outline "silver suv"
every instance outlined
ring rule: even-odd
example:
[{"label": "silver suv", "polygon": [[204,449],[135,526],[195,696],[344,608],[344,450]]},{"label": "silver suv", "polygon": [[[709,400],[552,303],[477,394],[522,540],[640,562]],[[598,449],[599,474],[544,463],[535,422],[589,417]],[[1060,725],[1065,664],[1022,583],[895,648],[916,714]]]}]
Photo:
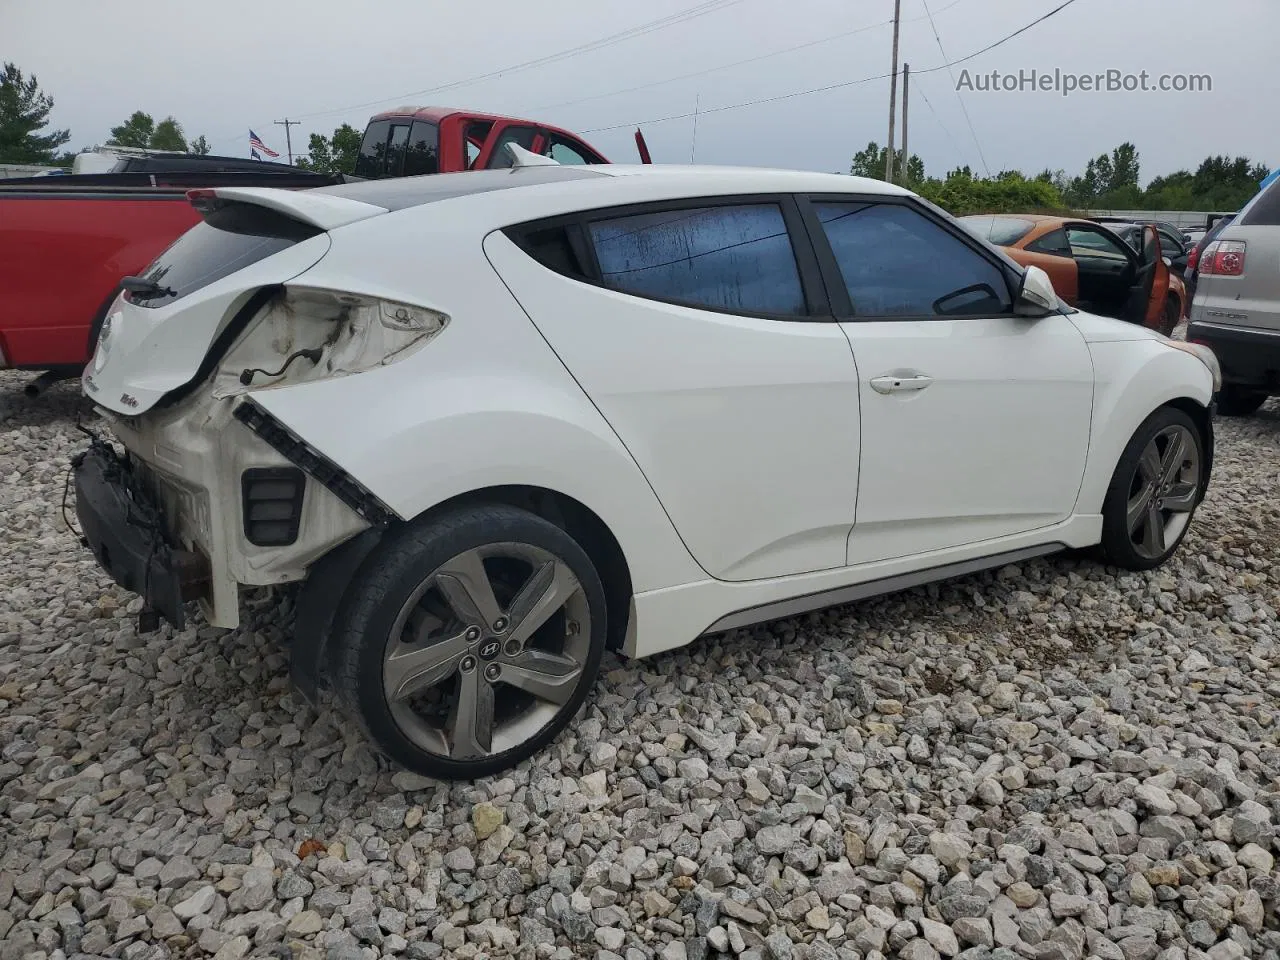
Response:
[{"label": "silver suv", "polygon": [[1246,416],[1255,412],[1268,396],[1280,395],[1280,179],[1258,193],[1203,251],[1198,262],[1198,277],[1186,339],[1210,346],[1221,363],[1224,385],[1218,400],[1218,412],[1230,416]]}]

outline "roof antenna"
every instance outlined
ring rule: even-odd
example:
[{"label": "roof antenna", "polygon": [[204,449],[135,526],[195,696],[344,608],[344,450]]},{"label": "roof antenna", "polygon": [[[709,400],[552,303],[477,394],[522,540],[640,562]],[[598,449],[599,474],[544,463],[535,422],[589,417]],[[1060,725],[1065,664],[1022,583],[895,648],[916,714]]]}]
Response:
[{"label": "roof antenna", "polygon": [[550,157],[537,154],[522,147],[513,141],[508,141],[504,146],[512,161],[512,169],[538,166],[559,165],[558,161]]}]

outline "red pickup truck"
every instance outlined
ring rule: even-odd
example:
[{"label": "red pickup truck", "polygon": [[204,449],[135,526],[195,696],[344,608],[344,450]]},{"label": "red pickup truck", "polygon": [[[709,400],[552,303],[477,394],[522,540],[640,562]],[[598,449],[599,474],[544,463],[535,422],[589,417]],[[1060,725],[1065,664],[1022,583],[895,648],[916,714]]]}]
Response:
[{"label": "red pickup truck", "polygon": [[[98,329],[125,276],[141,273],[165,248],[200,219],[185,196],[188,189],[217,186],[317,187],[353,178],[312,173],[286,165],[192,155],[158,155],[127,160],[114,173],[7,180],[0,184],[0,366],[48,372],[27,387],[33,395],[55,379],[76,375],[88,360]],[[406,107],[376,115],[366,127],[354,175],[362,179],[454,172],[510,165],[509,153],[501,148],[510,142],[563,163],[606,163],[605,158],[573,133],[533,121],[443,108]]]}]

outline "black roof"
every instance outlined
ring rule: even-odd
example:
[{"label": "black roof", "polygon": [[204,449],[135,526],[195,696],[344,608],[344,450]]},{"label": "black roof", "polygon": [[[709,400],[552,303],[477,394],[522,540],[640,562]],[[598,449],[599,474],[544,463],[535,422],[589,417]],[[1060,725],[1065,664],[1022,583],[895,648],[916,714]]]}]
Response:
[{"label": "black roof", "polygon": [[467,171],[346,183],[333,186],[319,187],[316,191],[381,206],[393,211],[456,197],[530,185],[586,179],[608,175],[583,165],[568,166],[541,165],[537,166],[475,171]]}]

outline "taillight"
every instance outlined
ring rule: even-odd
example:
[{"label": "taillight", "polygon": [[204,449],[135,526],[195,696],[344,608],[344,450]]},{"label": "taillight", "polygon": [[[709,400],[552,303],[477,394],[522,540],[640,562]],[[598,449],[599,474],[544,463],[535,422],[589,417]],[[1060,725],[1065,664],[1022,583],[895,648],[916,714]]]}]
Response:
[{"label": "taillight", "polygon": [[1187,264],[1187,270],[1191,272],[1195,270],[1199,261],[1201,252],[1200,248],[1198,247],[1193,247],[1188,255]]},{"label": "taillight", "polygon": [[1247,245],[1245,241],[1229,240],[1218,240],[1210,244],[1205,249],[1199,271],[1202,276],[1229,276],[1238,277],[1243,275],[1245,271],[1246,249]]}]

